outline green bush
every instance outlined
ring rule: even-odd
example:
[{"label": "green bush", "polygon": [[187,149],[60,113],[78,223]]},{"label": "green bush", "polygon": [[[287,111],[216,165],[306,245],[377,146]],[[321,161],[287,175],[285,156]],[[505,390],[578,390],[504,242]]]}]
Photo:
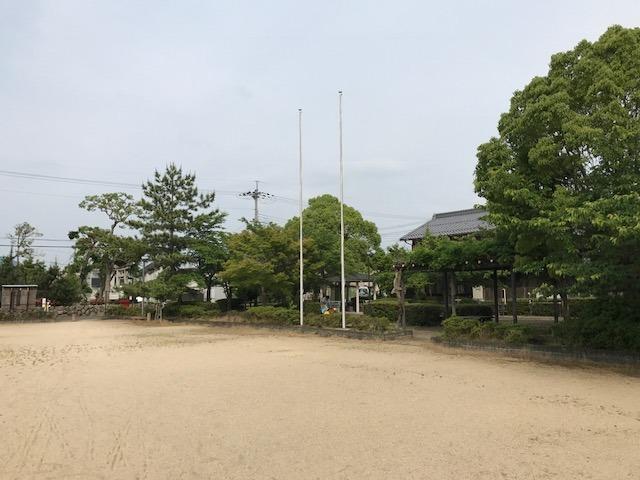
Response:
[{"label": "green bush", "polygon": [[[241,318],[249,323],[286,326],[299,324],[299,311],[295,309],[291,309],[280,307],[265,306],[263,307],[253,307],[240,314]],[[382,332],[390,329],[390,322],[385,318],[378,318],[365,315],[350,315],[346,316],[347,327],[355,330],[366,331]],[[327,328],[341,328],[341,314],[322,315],[317,313],[304,315],[304,324],[308,326]]]},{"label": "green bush", "polygon": [[448,339],[456,339],[470,337],[472,332],[477,329],[480,323],[478,320],[465,318],[456,316],[451,316],[442,322],[444,329],[443,336]]},{"label": "green bush", "polygon": [[[550,317],[554,316],[554,303],[547,300],[535,300],[530,302],[527,300],[518,300],[516,303],[516,311],[518,315],[546,316]],[[588,309],[590,304],[594,302],[594,299],[582,298],[577,299],[569,299],[569,310],[570,316],[579,316],[584,309]],[[511,315],[513,310],[512,303],[508,302],[505,306],[505,314]],[[558,309],[560,315],[561,313],[561,305],[559,300],[558,302]]]},{"label": "green bush", "polygon": [[[407,324],[415,326],[437,326],[441,324],[444,316],[444,307],[442,304],[422,302],[405,303],[405,311]],[[387,318],[391,322],[397,322],[397,301],[394,299],[382,299],[364,305],[363,312],[368,315]],[[462,316],[476,316],[482,319],[490,319],[493,315],[493,311],[490,305],[475,303],[464,303],[456,305],[457,315]]]},{"label": "green bush", "polygon": [[623,299],[616,299],[612,298],[596,301],[592,301],[582,307],[578,314],[574,314],[568,319],[555,326],[555,333],[564,344],[575,347],[640,352],[640,306],[635,302]]},{"label": "green bush", "polygon": [[228,303],[229,303],[227,299],[222,299],[216,300],[215,304],[218,306],[219,310],[223,312],[231,310],[236,311],[242,311],[246,310],[244,301],[240,299],[232,298],[230,304],[230,309]]},{"label": "green bush", "polygon": [[[346,316],[346,327],[354,330],[374,332],[383,332],[392,329],[392,326],[388,319],[383,317],[374,317],[364,314],[350,314]],[[305,325],[326,328],[341,328],[342,324],[341,315],[338,313],[329,315],[313,314],[305,315]]]},{"label": "green bush", "polygon": [[493,316],[493,310],[492,306],[486,304],[474,303],[464,303],[456,305],[456,309],[457,315],[462,316],[476,316],[482,319],[491,319]]},{"label": "green bush", "polygon": [[264,306],[259,306],[257,307],[253,307],[240,314],[241,318],[250,323],[279,325],[283,326],[288,325],[295,325],[299,323],[299,311],[282,307]]},{"label": "green bush", "polygon": [[451,340],[495,340],[502,341],[509,344],[524,344],[529,342],[531,338],[531,332],[529,328],[521,325],[505,324],[497,324],[493,322],[483,322],[477,319],[454,316],[447,319],[443,322],[444,332],[444,338]]},{"label": "green bush", "polygon": [[[416,326],[435,326],[440,324],[444,315],[444,309],[442,305],[427,303],[409,303],[405,304],[406,324]],[[398,309],[396,299],[385,299],[375,301],[364,305],[363,312],[369,316],[385,318],[390,322],[397,322]]]},{"label": "green bush", "polygon": [[171,318],[204,318],[216,316],[220,314],[220,309],[218,305],[210,302],[199,302],[195,303],[185,303],[187,304],[170,303],[165,306],[163,310],[163,316]]}]

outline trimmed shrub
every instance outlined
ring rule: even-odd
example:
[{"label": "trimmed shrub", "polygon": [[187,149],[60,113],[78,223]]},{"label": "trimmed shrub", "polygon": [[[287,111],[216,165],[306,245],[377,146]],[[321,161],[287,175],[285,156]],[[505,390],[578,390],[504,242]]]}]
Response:
[{"label": "trimmed shrub", "polygon": [[[408,325],[419,326],[436,326],[440,324],[444,315],[444,311],[443,306],[437,304],[425,303],[406,303],[405,308],[406,320]],[[386,299],[372,302],[364,305],[363,312],[369,316],[385,318],[390,322],[396,323],[397,319],[397,302],[392,299],[388,300]]]},{"label": "trimmed shrub", "polygon": [[476,316],[482,319],[491,319],[493,316],[493,310],[492,306],[486,304],[474,303],[462,303],[456,305],[456,309],[457,315],[462,316]]},{"label": "trimmed shrub", "polygon": [[495,340],[502,341],[509,344],[524,344],[529,342],[531,333],[529,328],[521,325],[503,324],[498,324],[491,322],[482,322],[478,319],[461,317],[454,316],[447,319],[443,322],[444,332],[444,337],[448,340]]},{"label": "trimmed shrub", "polygon": [[[260,324],[267,324],[285,326],[299,324],[299,311],[295,309],[290,309],[282,307],[275,307],[266,306],[262,307],[253,307],[240,314],[241,318],[249,323]],[[346,315],[347,327],[355,330],[381,332],[391,329],[389,321],[385,318],[378,318],[365,315]],[[324,328],[340,328],[342,324],[341,321],[341,315],[337,314],[326,315],[316,314],[309,314],[304,317],[305,325]]]},{"label": "trimmed shrub", "polygon": [[456,316],[452,316],[443,321],[442,324],[444,328],[443,336],[447,339],[458,339],[472,336],[471,335],[472,331],[478,327],[480,322],[474,319],[470,319]]},{"label": "trimmed shrub", "polygon": [[219,315],[220,311],[218,305],[207,302],[199,302],[197,303],[191,303],[185,304],[171,303],[166,305],[163,310],[163,316],[173,318],[205,318]]},{"label": "trimmed shrub", "polygon": [[282,307],[264,306],[259,306],[257,307],[253,307],[240,314],[241,318],[251,323],[279,325],[283,326],[299,324],[299,311]]},{"label": "trimmed shrub", "polygon": [[219,310],[223,312],[231,310],[236,311],[242,311],[246,310],[244,301],[240,299],[232,298],[230,304],[230,309],[228,303],[229,303],[227,299],[220,299],[215,302],[219,309]]},{"label": "trimmed shrub", "polygon": [[573,314],[571,318],[560,323],[554,327],[554,332],[563,343],[575,347],[640,352],[640,315],[637,303],[628,300],[611,298],[606,300],[592,301],[582,306],[579,314]]},{"label": "trimmed shrub", "polygon": [[[419,326],[436,326],[440,325],[444,317],[444,306],[441,304],[421,302],[405,303],[406,320],[408,325]],[[377,317],[382,317],[386,318],[391,322],[397,322],[397,303],[395,299],[385,299],[365,304],[363,310],[365,314]],[[493,310],[490,305],[475,303],[462,303],[456,305],[457,315],[462,316],[476,316],[482,319],[490,319],[493,315]]]}]

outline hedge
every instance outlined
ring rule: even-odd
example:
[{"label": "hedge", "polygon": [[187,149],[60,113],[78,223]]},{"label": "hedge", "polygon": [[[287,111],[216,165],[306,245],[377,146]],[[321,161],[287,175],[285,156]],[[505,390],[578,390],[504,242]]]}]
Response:
[{"label": "hedge", "polygon": [[222,312],[231,310],[238,311],[245,311],[245,304],[243,300],[234,298],[231,299],[230,306],[232,308],[227,308],[229,307],[228,302],[227,298],[221,299],[215,301],[215,303]]},{"label": "hedge", "polygon": [[[549,301],[538,301],[518,300],[516,304],[516,310],[518,315],[546,316],[550,317],[554,316],[554,303]],[[596,301],[592,299],[569,299],[569,310],[570,316],[580,316],[582,311],[586,308],[588,309],[590,304]],[[511,301],[505,305],[505,314],[511,315],[513,310]],[[558,300],[558,311],[561,316],[561,302]]]},{"label": "hedge", "polygon": [[637,301],[619,298],[620,299],[610,298],[586,303],[581,306],[578,315],[574,312],[570,318],[558,324],[554,328],[556,334],[564,344],[576,347],[625,351],[640,352],[640,306]]},{"label": "hedge", "polygon": [[503,341],[509,344],[523,344],[530,341],[531,331],[529,327],[521,325],[505,324],[497,324],[493,322],[485,322],[475,319],[454,316],[443,321],[444,332],[443,337],[448,340],[494,340]]},{"label": "hedge", "polygon": [[[407,324],[415,326],[436,326],[440,325],[444,317],[444,306],[440,304],[430,303],[405,303],[405,312]],[[397,302],[394,300],[386,300],[375,301],[364,305],[363,310],[365,314],[373,316],[386,318],[391,322],[397,322]],[[492,306],[480,304],[456,304],[457,314],[465,316],[477,316],[483,318],[491,318],[493,314]]]},{"label": "hedge", "polygon": [[[299,325],[299,310],[280,307],[265,306],[261,307],[253,307],[240,314],[240,318],[249,323],[265,324],[285,326],[292,325],[290,326]],[[373,317],[366,315],[349,315],[346,317],[347,327],[355,330],[380,332],[388,330],[392,327],[387,319]],[[304,325],[326,328],[341,328],[341,315],[337,314],[326,315],[316,314],[309,314],[304,317]]]},{"label": "hedge", "polygon": [[163,316],[173,318],[203,318],[216,316],[220,314],[220,309],[218,305],[210,302],[200,302],[196,303],[188,303],[184,304],[172,303],[166,305],[163,310]]}]

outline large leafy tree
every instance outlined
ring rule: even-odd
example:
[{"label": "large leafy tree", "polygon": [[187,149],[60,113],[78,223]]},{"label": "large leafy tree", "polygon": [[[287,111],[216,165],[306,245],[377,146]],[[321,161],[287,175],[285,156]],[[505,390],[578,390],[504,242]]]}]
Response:
[{"label": "large leafy tree", "polygon": [[[318,253],[318,260],[317,269],[322,278],[340,275],[340,207],[339,200],[334,196],[327,194],[310,199],[308,207],[303,210],[303,236],[312,240]],[[371,269],[372,258],[380,249],[381,238],[374,223],[363,219],[362,214],[352,207],[344,205],[345,237],[345,268],[347,273],[365,273]],[[297,231],[299,223],[298,217],[294,217],[287,223],[286,228],[291,231]]]},{"label": "large leafy tree", "polygon": [[[229,236],[229,259],[225,264],[221,277],[233,287],[241,296],[249,299],[259,297],[263,304],[271,301],[283,304],[291,303],[297,290],[300,269],[295,268],[299,261],[298,254],[299,250],[298,237],[289,230],[273,223],[265,224],[247,222],[245,231]],[[305,285],[311,290],[314,286],[314,279],[319,268],[318,263],[317,252],[311,239],[306,239],[303,244],[305,259]]]},{"label": "large leafy tree", "polygon": [[87,196],[78,206],[89,211],[99,211],[107,217],[109,224],[107,228],[92,226],[81,226],[75,231],[69,232],[69,237],[75,240],[74,267],[83,279],[91,269],[96,269],[100,272],[101,280],[102,298],[108,300],[111,282],[117,268],[127,267],[135,264],[142,255],[142,245],[138,240],[132,237],[118,234],[119,230],[127,227],[137,208],[132,196],[125,193],[118,192]]},{"label": "large leafy tree", "polygon": [[571,286],[576,290],[597,295],[621,294],[637,299],[640,292],[640,256],[634,253],[640,250],[640,61],[640,30],[613,26],[595,42],[583,41],[570,51],[553,55],[547,76],[534,78],[523,90],[514,93],[509,111],[502,115],[498,126],[499,136],[480,146],[476,171],[476,191],[487,200],[490,221],[509,236],[517,254],[517,265],[520,270],[547,276],[561,292]]},{"label": "large leafy tree", "polygon": [[210,239],[212,235],[218,235],[218,229],[225,216],[217,209],[212,206],[215,197],[214,193],[203,194],[198,191],[195,174],[184,173],[181,167],[170,163],[163,173],[156,171],[153,179],[143,185],[143,197],[139,203],[138,219],[132,224],[140,230],[144,244],[155,267],[161,269],[161,274],[154,282],[154,297],[165,300],[178,300],[187,289],[190,282],[202,280],[193,268],[194,254],[206,263],[212,263],[208,253],[205,256],[201,246],[206,236]]},{"label": "large leafy tree", "polygon": [[205,301],[211,301],[211,288],[219,281],[218,276],[219,272],[223,269],[225,261],[229,258],[228,243],[228,235],[221,229],[226,215],[220,211],[211,215],[202,215],[195,218],[191,230],[189,246],[191,253],[192,261],[195,266],[197,272],[201,277],[206,290]]}]

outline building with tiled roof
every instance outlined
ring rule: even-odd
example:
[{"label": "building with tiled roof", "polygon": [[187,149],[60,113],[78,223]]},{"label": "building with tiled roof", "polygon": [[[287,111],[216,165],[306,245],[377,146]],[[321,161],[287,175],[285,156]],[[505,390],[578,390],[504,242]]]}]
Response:
[{"label": "building with tiled roof", "polygon": [[492,225],[483,219],[487,214],[486,210],[479,208],[468,209],[434,214],[432,219],[403,236],[400,240],[409,243],[414,247],[427,235],[455,237],[479,232],[480,231],[493,228]]}]

